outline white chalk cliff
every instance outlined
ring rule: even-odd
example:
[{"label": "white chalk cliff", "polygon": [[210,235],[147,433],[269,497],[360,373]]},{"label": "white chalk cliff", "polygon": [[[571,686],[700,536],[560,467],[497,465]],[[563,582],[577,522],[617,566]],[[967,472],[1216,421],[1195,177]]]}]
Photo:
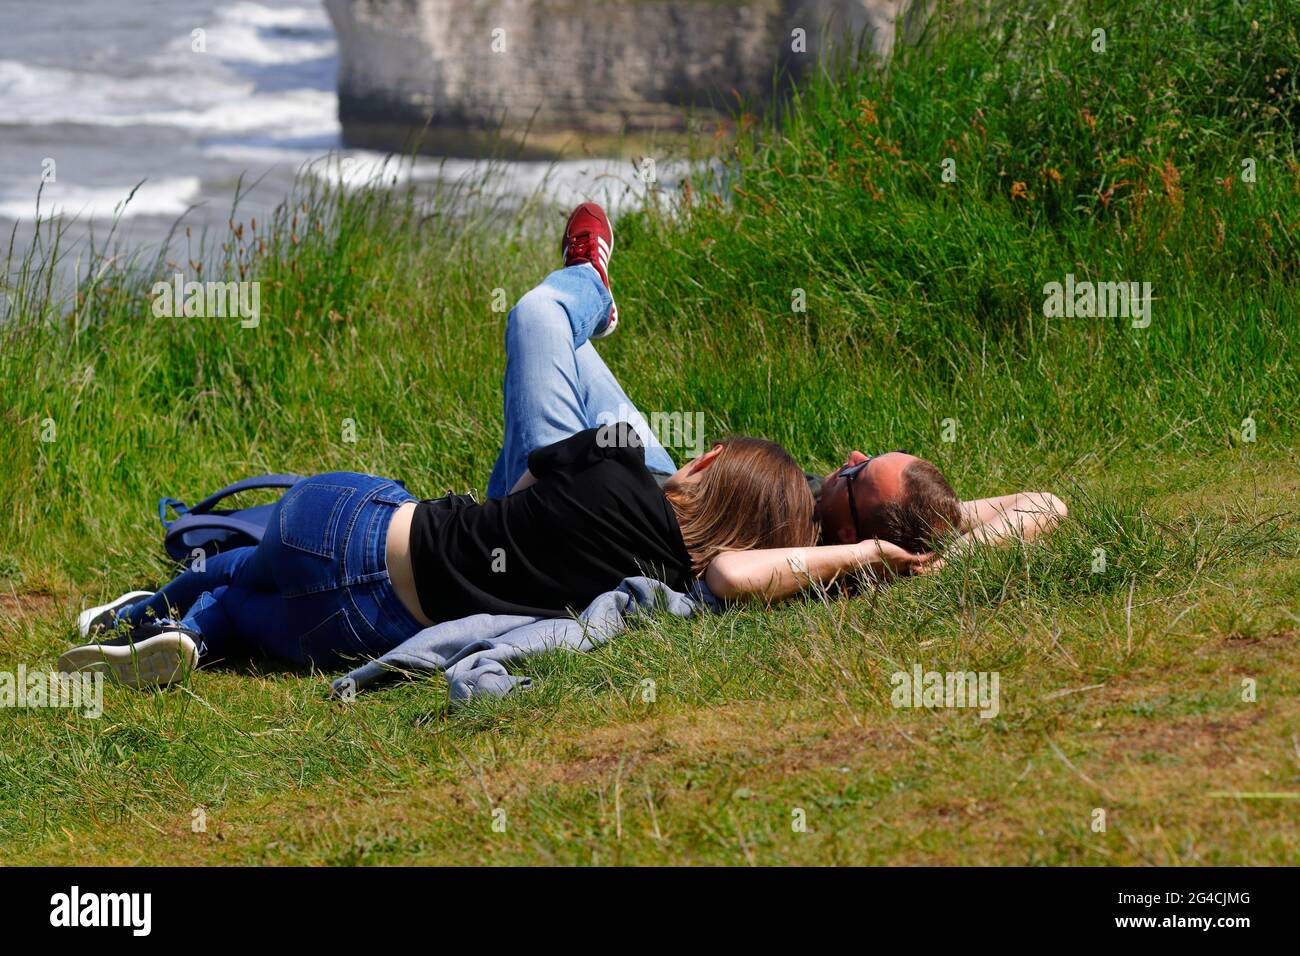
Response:
[{"label": "white chalk cliff", "polygon": [[534,153],[545,154],[558,133],[598,136],[687,129],[689,116],[709,123],[737,108],[737,94],[756,107],[769,100],[777,82],[794,82],[834,50],[850,51],[863,36],[878,53],[893,43],[894,24],[908,0],[553,0],[324,0],[339,38],[339,111],[347,144],[401,150],[418,140],[423,150],[448,155],[479,155],[492,148],[498,133],[506,143],[520,143],[526,129]]}]

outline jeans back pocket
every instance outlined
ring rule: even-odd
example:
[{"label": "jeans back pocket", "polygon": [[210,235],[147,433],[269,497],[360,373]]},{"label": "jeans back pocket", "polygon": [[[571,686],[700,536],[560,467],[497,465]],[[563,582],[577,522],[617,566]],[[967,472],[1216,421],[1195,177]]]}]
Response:
[{"label": "jeans back pocket", "polygon": [[279,524],[281,542],[286,546],[322,557],[335,557],[344,543],[340,540],[342,518],[354,493],[354,488],[307,479],[294,487],[284,496],[280,503]]}]

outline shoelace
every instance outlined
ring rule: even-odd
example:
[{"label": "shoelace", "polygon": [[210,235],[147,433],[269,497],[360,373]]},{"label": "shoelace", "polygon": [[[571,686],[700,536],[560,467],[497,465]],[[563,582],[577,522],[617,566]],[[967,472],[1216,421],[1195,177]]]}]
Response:
[{"label": "shoelace", "polygon": [[592,236],[588,231],[573,236],[565,251],[566,263],[578,260],[589,262],[594,262],[595,258],[592,253]]}]

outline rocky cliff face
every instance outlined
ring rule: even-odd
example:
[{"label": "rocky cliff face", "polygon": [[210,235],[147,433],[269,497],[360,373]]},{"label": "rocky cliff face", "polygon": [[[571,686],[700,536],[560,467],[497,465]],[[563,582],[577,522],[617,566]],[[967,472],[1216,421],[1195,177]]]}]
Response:
[{"label": "rocky cliff face", "polygon": [[585,0],[324,0],[339,37],[339,109],[346,143],[401,151],[418,139],[423,150],[445,155],[482,155],[501,139],[514,144],[527,140],[534,155],[553,152],[564,133],[611,140],[622,133],[685,130],[689,122],[717,120],[737,105],[737,94],[753,105],[769,99],[777,82],[796,80],[835,49],[851,50],[857,37],[866,36],[877,51],[887,50],[894,39],[894,24],[909,0]]}]

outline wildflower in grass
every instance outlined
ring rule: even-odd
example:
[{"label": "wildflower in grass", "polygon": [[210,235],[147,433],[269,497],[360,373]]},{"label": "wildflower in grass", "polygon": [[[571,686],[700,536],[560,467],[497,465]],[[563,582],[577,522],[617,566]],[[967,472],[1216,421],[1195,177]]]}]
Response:
[{"label": "wildflower in grass", "polygon": [[1181,176],[1180,172],[1173,164],[1170,158],[1166,158],[1159,170],[1166,197],[1173,208],[1181,211],[1183,204],[1183,191],[1180,184]]}]

